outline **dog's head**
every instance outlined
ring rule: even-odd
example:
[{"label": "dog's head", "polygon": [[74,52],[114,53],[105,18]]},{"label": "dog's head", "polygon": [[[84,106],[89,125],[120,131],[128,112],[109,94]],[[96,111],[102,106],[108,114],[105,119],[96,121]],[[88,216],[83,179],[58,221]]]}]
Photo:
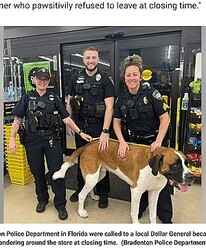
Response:
[{"label": "dog's head", "polygon": [[169,181],[172,186],[174,186],[183,192],[187,192],[189,186],[194,182],[194,176],[188,167],[188,163],[186,158],[184,154],[171,148],[166,148],[162,147],[158,149],[157,149],[149,161],[149,164],[152,169],[152,174],[157,176],[158,172],[166,177]]}]

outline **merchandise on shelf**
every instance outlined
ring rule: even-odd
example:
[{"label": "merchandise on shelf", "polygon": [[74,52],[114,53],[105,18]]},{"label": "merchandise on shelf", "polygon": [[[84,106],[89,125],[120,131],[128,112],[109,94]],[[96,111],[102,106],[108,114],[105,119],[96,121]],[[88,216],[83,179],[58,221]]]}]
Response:
[{"label": "merchandise on shelf", "polygon": [[197,163],[201,163],[201,151],[199,150],[189,149],[191,150],[188,150],[187,154],[188,160],[189,160],[194,163],[194,162]]},{"label": "merchandise on shelf", "polygon": [[201,136],[198,134],[193,134],[189,133],[188,136],[187,143],[192,146],[195,147],[199,147],[201,144]]},{"label": "merchandise on shelf", "polygon": [[199,94],[201,91],[201,80],[198,79],[198,80],[190,82],[189,86],[190,86],[193,93],[195,94]]},{"label": "merchandise on shelf", "polygon": [[201,167],[198,166],[198,167],[195,165],[190,165],[190,169],[193,173],[195,177],[200,178],[201,178],[202,171]]}]

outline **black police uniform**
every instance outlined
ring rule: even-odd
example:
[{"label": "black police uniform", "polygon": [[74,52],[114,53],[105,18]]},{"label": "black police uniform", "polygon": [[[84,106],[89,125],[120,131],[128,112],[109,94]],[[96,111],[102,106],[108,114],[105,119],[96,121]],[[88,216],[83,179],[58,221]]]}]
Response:
[{"label": "black police uniform", "polygon": [[[158,131],[160,123],[159,116],[160,116],[169,110],[168,105],[163,101],[160,93],[155,89],[151,87],[146,84],[142,84],[139,89],[136,95],[132,95],[128,90],[123,91],[120,95],[115,104],[114,113],[114,117],[121,119],[122,123],[122,132],[124,137],[126,141],[131,142],[148,145],[155,141]],[[173,189],[168,183],[161,192],[159,196],[157,208],[157,214],[160,220],[164,223],[171,223],[172,215],[172,207],[171,196]],[[139,216],[140,218],[148,205],[148,192],[146,191],[142,196],[140,203]],[[165,138],[162,144],[164,146],[168,146]]]},{"label": "black police uniform", "polygon": [[[86,70],[84,70],[75,76],[68,85],[67,94],[71,96],[71,105],[73,112],[73,117],[75,121],[79,128],[90,135],[94,138],[99,137],[102,132],[104,119],[105,107],[104,99],[115,95],[115,90],[113,82],[107,74],[98,69],[96,73],[91,77],[86,74]],[[109,175],[107,171],[106,176],[96,185],[96,189],[99,196],[107,196],[110,190]],[[84,185],[84,182],[78,162],[77,174],[78,190],[82,189]],[[87,142],[81,138],[78,134],[75,134],[76,147],[78,148],[86,144]]]},{"label": "black police uniform", "polygon": [[[29,166],[33,175],[34,175],[36,191],[38,202],[46,204],[48,202],[49,198],[47,183],[45,176],[45,159],[46,161],[50,175],[59,170],[63,162],[63,155],[59,137],[59,132],[61,128],[61,120],[69,116],[69,114],[60,99],[54,94],[50,92],[46,92],[43,96],[40,96],[35,89],[23,96],[16,105],[12,112],[12,114],[20,118],[25,119],[25,129],[24,144],[26,151]],[[54,205],[57,210],[64,209],[66,204],[66,191],[64,179],[51,180],[52,191],[55,194],[54,199]]]}]

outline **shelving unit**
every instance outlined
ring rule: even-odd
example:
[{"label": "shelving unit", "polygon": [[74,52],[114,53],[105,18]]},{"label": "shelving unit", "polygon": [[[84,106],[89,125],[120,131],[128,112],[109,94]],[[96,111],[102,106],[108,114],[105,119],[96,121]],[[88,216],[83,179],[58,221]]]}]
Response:
[{"label": "shelving unit", "polygon": [[186,148],[185,146],[187,156],[189,161],[190,167],[195,176],[197,180],[201,180],[202,169],[201,164],[201,127],[202,129],[201,120],[201,95],[192,93],[191,95],[190,108],[189,120],[187,136],[186,141]]}]

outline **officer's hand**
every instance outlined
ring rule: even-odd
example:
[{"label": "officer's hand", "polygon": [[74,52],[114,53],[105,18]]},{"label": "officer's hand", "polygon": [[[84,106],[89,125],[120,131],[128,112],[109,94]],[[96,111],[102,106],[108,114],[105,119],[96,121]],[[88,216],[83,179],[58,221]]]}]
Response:
[{"label": "officer's hand", "polygon": [[109,133],[101,133],[101,135],[98,143],[99,145],[99,149],[102,151],[106,149],[109,145]]},{"label": "officer's hand", "polygon": [[18,149],[15,138],[13,137],[11,137],[10,140],[9,144],[9,148],[11,152],[11,153],[15,154]]},{"label": "officer's hand", "polygon": [[125,158],[127,150],[130,150],[129,145],[124,141],[119,143],[118,155],[123,159]]},{"label": "officer's hand", "polygon": [[69,127],[68,126],[67,131],[70,136],[74,136],[75,135],[75,131]]},{"label": "officer's hand", "polygon": [[80,135],[82,139],[87,140],[85,141],[90,142],[92,139],[93,138],[89,135],[83,132],[80,134]]},{"label": "officer's hand", "polygon": [[157,148],[161,147],[161,143],[156,141],[155,141],[151,144],[150,148],[151,152],[155,151]]}]

